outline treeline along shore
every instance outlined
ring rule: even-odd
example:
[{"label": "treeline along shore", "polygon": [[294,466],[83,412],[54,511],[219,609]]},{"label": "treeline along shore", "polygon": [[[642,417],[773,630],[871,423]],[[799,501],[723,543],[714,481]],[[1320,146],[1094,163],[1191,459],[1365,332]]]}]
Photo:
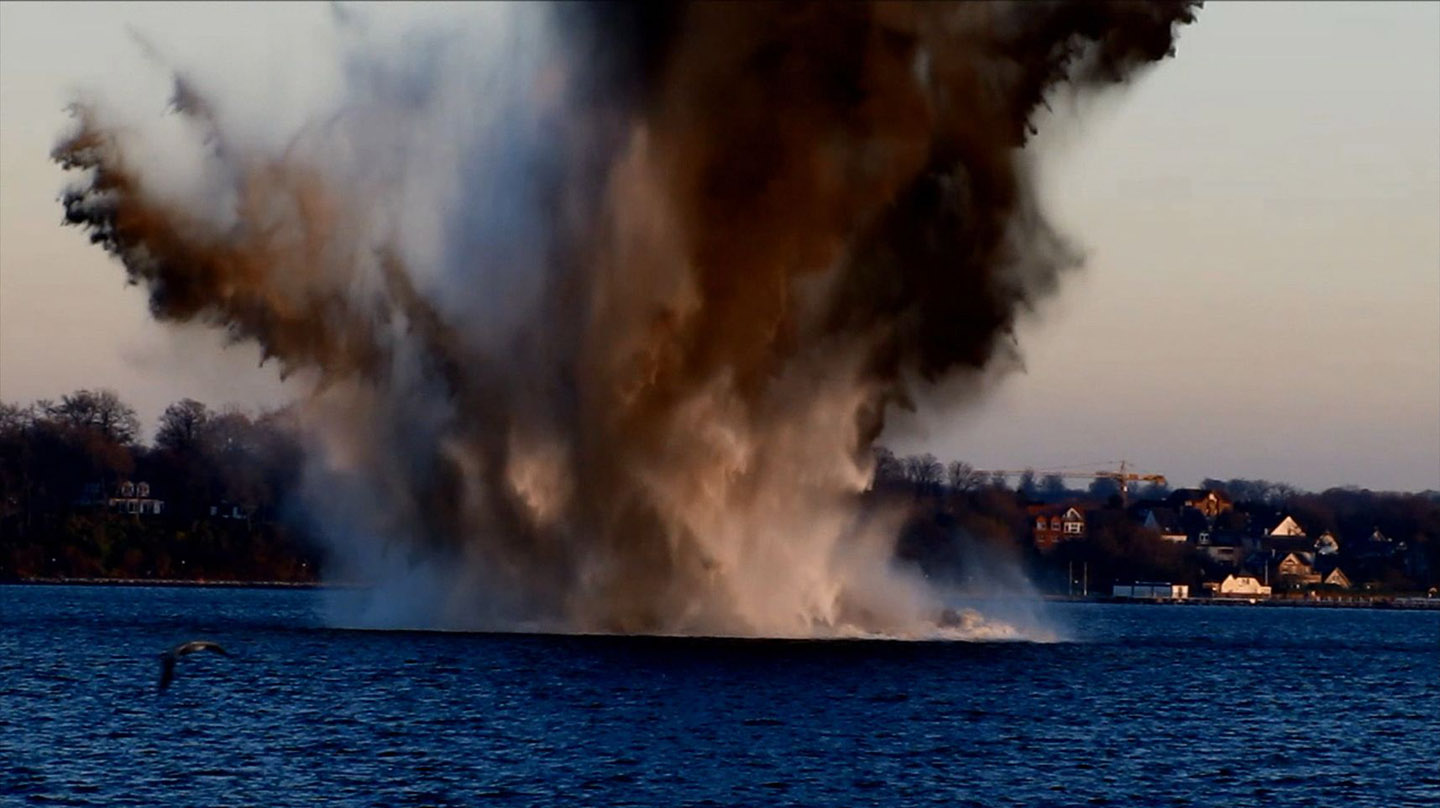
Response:
[{"label": "treeline along shore", "polygon": [[[1099,477],[1085,489],[1069,489],[1061,477],[1022,474],[1017,479],[981,474],[960,460],[945,464],[931,455],[901,457],[877,447],[873,485],[862,495],[862,507],[899,509],[909,515],[896,546],[896,563],[914,565],[931,579],[976,591],[1009,586],[1019,574],[1049,596],[1107,595],[1117,583],[1163,582],[1214,595],[1219,587],[1266,587],[1268,598],[1359,600],[1433,594],[1440,581],[1440,492],[1403,493],[1337,488],[1317,493],[1260,480],[1206,480],[1196,488],[1171,489],[1155,482],[1127,491],[1113,478]],[[0,402],[0,581],[204,582],[314,584],[323,577],[325,556],[297,504],[304,466],[301,442],[292,413],[220,411],[188,398],[166,408],[149,443],[143,441],[136,411],[109,390],[80,390],[59,399],[20,404]]]},{"label": "treeline along shore", "polygon": [[0,402],[0,580],[65,579],[302,583],[318,581],[322,557],[319,546],[290,507],[301,480],[301,449],[291,416],[283,410],[253,416],[237,411],[219,412],[188,398],[166,408],[151,442],[143,444],[136,412],[111,391],[79,390],[56,401],[41,400],[25,406]]}]

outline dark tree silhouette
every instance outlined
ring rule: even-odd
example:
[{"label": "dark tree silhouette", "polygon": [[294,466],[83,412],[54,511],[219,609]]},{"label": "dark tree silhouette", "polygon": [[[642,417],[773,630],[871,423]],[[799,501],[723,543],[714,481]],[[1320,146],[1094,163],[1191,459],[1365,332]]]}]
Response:
[{"label": "dark tree silhouette", "polygon": [[[184,578],[259,580],[314,580],[319,560],[306,536],[280,521],[281,506],[295,489],[302,464],[298,442],[286,418],[272,413],[253,419],[241,413],[211,414],[204,404],[188,399],[171,405],[162,418],[154,449],[134,443],[139,424],[134,411],[112,392],[80,390],[55,402],[43,401],[24,407],[0,402],[0,579],[60,577]],[[136,507],[136,498],[163,501],[163,509]]]},{"label": "dark tree silhouette", "polygon": [[156,448],[181,453],[193,452],[197,449],[206,426],[210,418],[210,411],[206,405],[193,399],[187,398],[169,405],[161,416],[155,439]]},{"label": "dark tree silhouette", "polygon": [[981,484],[982,480],[971,464],[956,460],[947,465],[947,482],[953,492],[967,492],[976,488]]},{"label": "dark tree silhouette", "polygon": [[48,414],[75,430],[93,430],[105,439],[119,445],[126,446],[133,444],[139,436],[139,421],[133,408],[126,404],[112,391],[103,389],[97,391],[83,390],[64,396],[59,404],[50,406]]},{"label": "dark tree silhouette", "polygon": [[1031,501],[1038,499],[1040,491],[1036,481],[1036,475],[1033,469],[1026,469],[1021,475],[1017,484],[1016,490],[1024,498]]},{"label": "dark tree silhouette", "polygon": [[1057,500],[1066,496],[1068,492],[1068,490],[1062,477],[1057,474],[1046,474],[1041,481],[1040,488],[1042,497],[1048,500]]}]

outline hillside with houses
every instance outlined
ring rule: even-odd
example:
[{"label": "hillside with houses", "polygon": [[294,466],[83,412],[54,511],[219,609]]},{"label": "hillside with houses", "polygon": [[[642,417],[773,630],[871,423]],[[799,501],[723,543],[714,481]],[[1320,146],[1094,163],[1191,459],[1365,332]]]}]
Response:
[{"label": "hillside with houses", "polygon": [[1122,593],[1137,583],[1173,585],[1185,596],[1319,598],[1390,594],[1431,594],[1440,582],[1440,492],[1401,493],[1339,488],[1313,493],[1261,480],[1207,480],[1199,487],[1172,489],[1154,482],[1129,491],[1118,481],[1100,476],[1085,490],[1067,489],[1061,480],[1022,475],[1018,481],[978,473],[962,462],[941,465],[933,456],[897,457],[879,449],[872,497],[908,502],[914,513],[901,546],[901,555],[922,565],[931,576],[965,576],[965,558],[981,550],[1021,562],[1046,593],[1064,595]]},{"label": "hillside with houses", "polygon": [[[1098,475],[1086,489],[1070,489],[1060,475],[982,473],[959,461],[944,465],[931,455],[900,457],[878,448],[872,487],[861,496],[860,507],[898,512],[906,519],[896,550],[897,562],[916,565],[929,577],[982,591],[1020,570],[1042,591],[1053,595],[1116,595],[1159,598],[1161,593],[1244,598],[1325,597],[1431,593],[1440,583],[1440,492],[1392,493],[1343,488],[1313,493],[1262,480],[1206,480],[1200,487],[1171,489],[1157,476]],[[283,411],[252,416],[183,399],[166,409],[151,442],[143,442],[134,410],[109,391],[84,391],[23,407],[0,403],[0,580],[100,578],[105,579],[310,582],[321,578],[325,557],[296,497],[302,484],[302,447],[291,416]]]}]

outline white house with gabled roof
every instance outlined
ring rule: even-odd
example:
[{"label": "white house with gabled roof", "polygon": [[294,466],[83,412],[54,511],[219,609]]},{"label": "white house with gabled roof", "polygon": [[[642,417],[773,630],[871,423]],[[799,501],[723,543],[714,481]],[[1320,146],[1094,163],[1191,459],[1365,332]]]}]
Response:
[{"label": "white house with gabled roof", "polygon": [[1218,584],[1206,584],[1217,596],[1240,597],[1269,597],[1272,592],[1272,587],[1261,583],[1259,579],[1252,576],[1231,574]]},{"label": "white house with gabled roof", "polygon": [[1269,531],[1268,535],[1273,537],[1277,536],[1284,537],[1304,537],[1306,534],[1303,528],[1290,516],[1286,516],[1282,521]]}]

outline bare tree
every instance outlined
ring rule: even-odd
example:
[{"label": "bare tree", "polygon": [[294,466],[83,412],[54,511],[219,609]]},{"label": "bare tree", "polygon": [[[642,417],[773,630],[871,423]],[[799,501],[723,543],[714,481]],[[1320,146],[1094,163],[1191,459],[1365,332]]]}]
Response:
[{"label": "bare tree", "polygon": [[975,469],[970,464],[956,460],[950,463],[947,469],[947,477],[949,486],[953,491],[962,492],[967,492],[979,487],[982,481],[982,476],[976,473]]},{"label": "bare tree", "polygon": [[1068,490],[1063,478],[1058,474],[1046,474],[1041,480],[1040,489],[1042,498],[1049,500],[1058,500],[1065,497]]},{"label": "bare tree", "polygon": [[1017,484],[1016,491],[1029,500],[1034,500],[1038,497],[1039,489],[1036,478],[1035,470],[1026,468],[1021,475]]},{"label": "bare tree", "polygon": [[118,445],[125,446],[133,444],[139,432],[139,420],[133,408],[126,404],[113,391],[101,389],[96,391],[83,390],[64,396],[59,404],[48,406],[48,414],[69,427],[79,430],[92,430]]},{"label": "bare tree", "polygon": [[945,466],[932,454],[926,453],[922,458],[923,482],[929,490],[937,493],[944,483],[946,472]]},{"label": "bare tree", "polygon": [[905,469],[900,459],[889,449],[881,446],[877,446],[872,449],[874,459],[873,476],[873,486],[881,487],[903,481],[906,475]]},{"label": "bare tree", "polygon": [[1113,497],[1117,498],[1122,496],[1122,487],[1124,483],[1108,476],[1102,476],[1094,479],[1088,488],[1088,494],[1090,498],[1096,501],[1104,502]]},{"label": "bare tree", "polygon": [[907,479],[915,486],[917,495],[923,493],[937,493],[945,475],[945,468],[932,453],[926,453],[922,455],[907,456],[903,461]]},{"label": "bare tree", "polygon": [[239,456],[250,452],[253,448],[254,434],[253,423],[245,413],[237,411],[229,411],[210,416],[205,423],[200,436],[206,451],[220,460],[228,456]]},{"label": "bare tree", "polygon": [[24,431],[32,423],[31,411],[26,408],[0,401],[0,436],[16,435]]},{"label": "bare tree", "polygon": [[167,406],[161,417],[155,440],[156,447],[177,452],[191,452],[199,448],[199,444],[210,417],[210,412],[206,405],[198,401],[187,398]]}]

